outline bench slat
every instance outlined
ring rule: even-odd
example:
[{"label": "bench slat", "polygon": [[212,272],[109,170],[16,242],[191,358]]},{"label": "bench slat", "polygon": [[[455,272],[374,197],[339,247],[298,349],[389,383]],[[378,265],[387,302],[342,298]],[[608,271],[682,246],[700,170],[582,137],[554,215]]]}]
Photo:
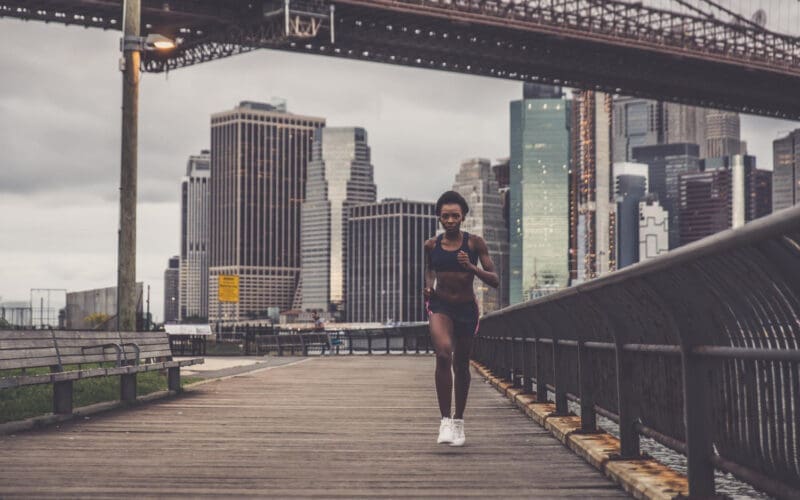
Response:
[{"label": "bench slat", "polygon": [[52,332],[43,330],[0,330],[0,340],[12,340],[16,339],[23,340],[43,340],[52,339]]},{"label": "bench slat", "polygon": [[22,348],[14,350],[4,350],[0,351],[0,362],[13,359],[24,359],[44,357],[57,356],[57,351],[52,347],[47,348],[40,348],[36,349]]},{"label": "bench slat", "polygon": [[26,339],[6,340],[0,339],[0,351],[6,350],[26,348],[42,348],[53,347],[53,339]]},{"label": "bench slat", "polygon": [[[53,356],[51,357],[46,357],[27,359],[21,359],[3,360],[0,364],[0,370],[7,370],[25,368],[46,367],[53,366],[58,364],[58,357]],[[35,363],[31,362],[35,359]]]}]

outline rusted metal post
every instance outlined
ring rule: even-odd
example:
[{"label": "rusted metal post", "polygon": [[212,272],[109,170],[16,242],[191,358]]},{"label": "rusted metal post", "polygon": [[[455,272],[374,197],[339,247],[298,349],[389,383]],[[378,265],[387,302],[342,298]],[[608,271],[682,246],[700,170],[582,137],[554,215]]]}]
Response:
[{"label": "rusted metal post", "polygon": [[567,400],[566,381],[565,369],[566,369],[565,363],[562,358],[562,350],[565,348],[554,338],[552,343],[553,355],[553,369],[555,392],[556,415],[567,415],[569,412]]},{"label": "rusted metal post", "polygon": [[543,403],[547,402],[547,389],[544,377],[544,368],[542,362],[544,355],[542,351],[542,345],[537,336],[534,343],[535,353],[535,362],[536,384],[536,397],[537,402]]},{"label": "rusted metal post", "polygon": [[633,391],[635,382],[632,375],[632,366],[631,354],[623,351],[621,343],[616,344],[616,367],[618,398],[619,431],[620,435],[620,455],[624,458],[637,458],[640,454],[639,434],[636,428],[636,416],[634,408],[635,403]]},{"label": "rusted metal post", "polygon": [[533,358],[532,360],[533,352],[533,344],[526,339],[523,339],[522,350],[522,382],[521,386],[525,393],[533,393]]},{"label": "rusted metal post", "polygon": [[583,341],[578,341],[578,361],[580,402],[581,412],[581,430],[584,432],[594,432],[597,430],[596,415],[594,408],[594,396],[592,375],[590,367],[591,365],[590,351],[586,347]]},{"label": "rusted metal post", "polygon": [[704,498],[711,497],[715,494],[714,467],[712,462],[713,446],[712,407],[710,403],[711,372],[709,361],[705,361],[692,354],[685,348],[682,353],[683,382],[684,415],[687,455],[687,473],[689,485],[689,496],[693,498]]},{"label": "rusted metal post", "polygon": [[515,387],[516,369],[514,355],[514,344],[515,342],[513,338],[506,339],[505,347],[506,345],[506,352],[507,368],[506,375],[510,383]]}]

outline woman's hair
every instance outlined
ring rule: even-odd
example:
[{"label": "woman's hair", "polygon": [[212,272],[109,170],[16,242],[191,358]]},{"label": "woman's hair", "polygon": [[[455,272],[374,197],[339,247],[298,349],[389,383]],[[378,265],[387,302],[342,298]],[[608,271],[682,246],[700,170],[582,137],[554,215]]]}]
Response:
[{"label": "woman's hair", "polygon": [[436,203],[436,214],[437,216],[441,215],[441,209],[444,204],[459,204],[462,210],[462,216],[466,216],[469,211],[469,207],[462,195],[454,191],[447,191],[440,196]]}]

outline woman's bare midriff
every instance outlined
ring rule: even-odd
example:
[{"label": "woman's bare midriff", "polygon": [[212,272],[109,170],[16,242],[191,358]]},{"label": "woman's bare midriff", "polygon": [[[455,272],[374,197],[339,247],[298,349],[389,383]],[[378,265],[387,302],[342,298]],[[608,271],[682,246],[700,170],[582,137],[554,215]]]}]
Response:
[{"label": "woman's bare midriff", "polygon": [[452,303],[458,303],[469,302],[475,300],[473,288],[474,275],[470,272],[446,272],[437,272],[436,285],[434,293],[437,298]]}]

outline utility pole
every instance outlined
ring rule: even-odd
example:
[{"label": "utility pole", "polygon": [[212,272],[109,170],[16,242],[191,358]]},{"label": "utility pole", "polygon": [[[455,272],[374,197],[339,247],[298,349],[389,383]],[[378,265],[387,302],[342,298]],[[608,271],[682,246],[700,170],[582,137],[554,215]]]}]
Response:
[{"label": "utility pole", "polygon": [[120,331],[136,331],[136,220],[137,198],[138,102],[139,69],[141,53],[140,48],[127,41],[140,36],[140,0],[124,0],[123,13],[123,36],[122,47],[123,55],[120,61],[122,76],[121,170],[120,193],[120,219],[118,237],[118,327]]}]

